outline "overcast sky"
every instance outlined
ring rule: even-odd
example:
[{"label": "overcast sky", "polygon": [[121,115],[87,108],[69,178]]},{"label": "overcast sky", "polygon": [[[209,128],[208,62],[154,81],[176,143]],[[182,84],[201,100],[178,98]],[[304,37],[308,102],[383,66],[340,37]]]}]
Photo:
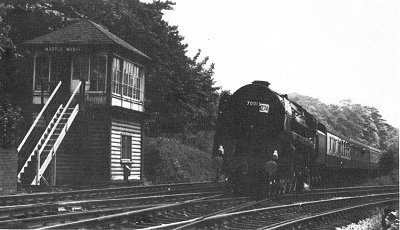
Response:
[{"label": "overcast sky", "polygon": [[216,84],[224,89],[233,92],[242,86],[256,80],[265,80],[270,82],[273,89],[280,93],[298,93],[320,99],[323,102],[336,104],[343,99],[350,99],[355,103],[377,107],[389,124],[399,127],[400,86],[399,82],[400,72],[400,0],[277,0],[273,1],[261,0],[242,1],[236,0],[173,0],[176,4],[173,11],[166,11],[164,19],[172,25],[177,25],[181,35],[185,37],[184,43],[189,44],[188,55],[193,56],[199,48],[204,56],[210,56],[210,62],[215,63],[215,76]]}]

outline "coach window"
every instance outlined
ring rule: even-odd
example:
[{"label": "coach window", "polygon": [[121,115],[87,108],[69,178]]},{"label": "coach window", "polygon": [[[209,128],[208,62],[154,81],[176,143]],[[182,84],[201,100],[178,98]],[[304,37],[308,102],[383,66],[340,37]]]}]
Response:
[{"label": "coach window", "polygon": [[[45,54],[41,54],[36,57],[35,74],[34,90],[42,90],[42,81],[44,83],[51,81],[50,80],[50,58],[49,56]],[[43,90],[48,90],[47,83],[43,85],[44,86]]]},{"label": "coach window", "polygon": [[333,139],[333,144],[334,142],[333,147],[333,151],[336,155],[337,154],[336,150],[337,152],[337,140],[335,139]]},{"label": "coach window", "polygon": [[344,155],[343,146],[343,142],[341,139],[340,144],[340,152],[343,157]]},{"label": "coach window", "polygon": [[341,143],[341,151],[343,156],[345,156],[344,146],[344,142],[342,140]]},{"label": "coach window", "polygon": [[132,137],[127,135],[121,135],[121,159],[127,159],[131,160],[132,156]]}]

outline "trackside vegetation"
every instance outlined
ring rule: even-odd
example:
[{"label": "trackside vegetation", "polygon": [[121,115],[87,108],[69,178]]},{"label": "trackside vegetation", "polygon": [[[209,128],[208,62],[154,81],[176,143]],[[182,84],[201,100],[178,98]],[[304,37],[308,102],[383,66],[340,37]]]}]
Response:
[{"label": "trackside vegetation", "polygon": [[[181,182],[210,180],[212,177],[211,156],[215,123],[217,119],[217,111],[220,95],[230,94],[226,91],[221,92],[213,78],[214,72],[214,63],[210,63],[211,59],[203,54],[200,49],[197,54],[191,57],[187,53],[187,45],[183,41],[184,37],[180,34],[177,26],[171,25],[163,19],[163,12],[174,9],[173,1],[156,1],[145,3],[134,0],[0,0],[0,148],[16,148],[32,121],[30,116],[32,79],[27,68],[33,64],[26,59],[29,55],[21,44],[25,41],[35,38],[64,27],[84,18],[94,21],[149,56],[151,60],[146,68],[145,101],[144,175],[147,181],[151,183]],[[301,105],[333,129],[357,140],[383,150],[385,154],[382,160],[381,173],[389,175],[398,167],[398,130],[387,123],[375,108],[352,103],[348,100],[343,101],[338,105],[327,105],[314,98],[294,94],[289,97]]]},{"label": "trackside vegetation", "polygon": [[[189,143],[186,144],[182,139],[174,137],[147,137],[144,146],[146,154],[146,161],[152,162],[149,164],[145,163],[144,167],[145,175],[147,175],[147,180],[153,183],[173,183],[180,182],[203,181],[209,181],[213,179],[213,175],[211,167],[211,154],[207,151],[202,150]],[[198,140],[202,139],[201,135],[197,136]]]}]

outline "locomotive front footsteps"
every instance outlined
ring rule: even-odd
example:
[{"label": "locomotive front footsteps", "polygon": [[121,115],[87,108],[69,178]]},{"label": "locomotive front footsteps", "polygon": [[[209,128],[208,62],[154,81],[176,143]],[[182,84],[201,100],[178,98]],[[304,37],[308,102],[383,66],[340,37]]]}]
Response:
[{"label": "locomotive front footsteps", "polygon": [[221,98],[214,142],[214,153],[221,144],[225,150],[224,159],[224,171],[230,185],[238,192],[250,192],[258,194],[284,193],[302,190],[315,185],[323,179],[328,180],[327,175],[338,173],[338,170],[354,170],[362,172],[370,170],[375,170],[378,166],[378,160],[381,154],[379,150],[366,146],[329,130],[312,115],[299,105],[289,100],[286,95],[278,94],[269,88],[269,83],[264,81],[254,81],[253,83],[240,88],[232,95]]}]

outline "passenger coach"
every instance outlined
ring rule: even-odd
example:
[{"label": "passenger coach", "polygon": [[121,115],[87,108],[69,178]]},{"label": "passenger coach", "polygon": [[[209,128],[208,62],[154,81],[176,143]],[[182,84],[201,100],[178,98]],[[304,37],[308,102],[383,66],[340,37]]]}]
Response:
[{"label": "passenger coach", "polygon": [[27,41],[22,44],[30,55],[31,65],[29,69],[32,83],[33,123],[18,149],[19,157],[18,178],[21,183],[29,185],[79,183],[103,183],[123,181],[134,181],[142,179],[142,134],[144,119],[144,107],[145,67],[150,58],[100,25],[85,19],[46,35]]}]

